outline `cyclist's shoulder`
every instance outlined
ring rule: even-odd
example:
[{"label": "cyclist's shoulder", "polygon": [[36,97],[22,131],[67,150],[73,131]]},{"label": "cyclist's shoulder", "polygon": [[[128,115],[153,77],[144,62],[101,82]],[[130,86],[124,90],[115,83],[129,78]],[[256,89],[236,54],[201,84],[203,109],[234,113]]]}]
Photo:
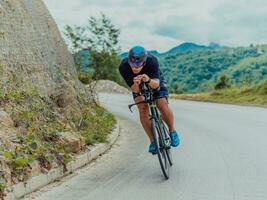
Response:
[{"label": "cyclist's shoulder", "polygon": [[126,68],[124,67],[129,65],[128,62],[128,58],[123,58],[121,61],[119,68]]},{"label": "cyclist's shoulder", "polygon": [[129,71],[130,67],[128,63],[128,58],[123,58],[121,61],[121,62],[119,66],[119,71],[122,73],[126,73],[126,75]]},{"label": "cyclist's shoulder", "polygon": [[121,64],[128,64],[128,57],[126,57],[121,60]]},{"label": "cyclist's shoulder", "polygon": [[150,66],[158,66],[158,61],[157,57],[154,56],[150,54],[148,54],[147,60],[147,64]]},{"label": "cyclist's shoulder", "polygon": [[158,61],[158,58],[155,56],[149,53],[147,59],[147,60],[154,61]]}]

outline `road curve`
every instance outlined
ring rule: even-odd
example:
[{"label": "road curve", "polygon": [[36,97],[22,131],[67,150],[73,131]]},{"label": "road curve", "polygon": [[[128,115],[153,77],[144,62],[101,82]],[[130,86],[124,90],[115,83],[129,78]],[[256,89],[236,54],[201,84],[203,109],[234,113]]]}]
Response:
[{"label": "road curve", "polygon": [[175,113],[175,123],[181,138],[181,146],[173,151],[174,166],[171,168],[170,179],[166,182],[161,173],[157,158],[147,153],[148,141],[139,123],[137,109],[132,115],[126,106],[132,102],[131,96],[115,94],[101,94],[100,99],[103,104],[120,119],[122,126],[122,133],[118,141],[113,148],[94,163],[75,173],[75,176],[65,178],[59,183],[27,198],[29,199],[48,200],[94,200],[98,199],[105,200],[145,200],[149,199],[158,200],[231,200],[267,200],[267,109],[262,108],[184,101],[170,101],[171,106]]}]

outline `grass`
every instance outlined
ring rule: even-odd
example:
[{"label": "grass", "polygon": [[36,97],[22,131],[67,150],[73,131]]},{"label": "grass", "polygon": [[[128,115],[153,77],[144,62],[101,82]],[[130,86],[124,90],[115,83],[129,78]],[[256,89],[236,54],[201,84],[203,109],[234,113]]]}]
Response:
[{"label": "grass", "polygon": [[[78,95],[78,100],[81,106],[80,108],[82,119],[71,116],[64,116],[54,99],[47,97],[40,97],[36,88],[27,88],[22,90],[18,90],[15,88],[4,89],[4,87],[0,87],[0,104],[11,117],[18,131],[16,142],[16,150],[4,149],[0,149],[0,156],[4,157],[11,171],[11,176],[19,181],[24,181],[29,178],[30,164],[36,160],[43,169],[50,170],[53,162],[55,162],[66,169],[66,164],[71,160],[72,156],[59,141],[59,132],[74,132],[79,135],[83,145],[93,145],[93,144],[107,141],[107,136],[114,127],[116,122],[115,117],[110,113],[95,103],[86,99],[84,95]],[[4,178],[0,176],[0,196],[6,185]]]},{"label": "grass", "polygon": [[211,102],[226,103],[235,104],[246,105],[250,105],[267,106],[267,80],[264,80],[263,82],[256,86],[251,86],[233,87],[226,89],[218,90],[214,90],[214,91],[209,93],[187,94],[179,94],[171,95],[172,98],[177,99],[189,100],[204,101]]},{"label": "grass", "polygon": [[114,128],[116,121],[114,116],[101,107],[96,104],[94,104],[89,107],[85,108],[83,111],[83,126],[82,126],[80,131],[82,136],[84,137],[84,141],[86,145],[91,145],[97,143],[106,142],[108,133]]}]

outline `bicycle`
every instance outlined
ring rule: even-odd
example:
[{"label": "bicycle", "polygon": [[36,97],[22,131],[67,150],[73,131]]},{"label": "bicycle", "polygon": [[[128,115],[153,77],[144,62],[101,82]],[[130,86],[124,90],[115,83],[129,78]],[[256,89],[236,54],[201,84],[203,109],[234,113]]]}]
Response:
[{"label": "bicycle", "polygon": [[163,120],[156,106],[156,99],[153,94],[153,90],[145,83],[141,83],[140,86],[142,96],[144,96],[145,100],[140,102],[128,105],[129,111],[133,112],[131,108],[136,105],[143,103],[148,103],[149,105],[149,110],[151,123],[151,127],[154,138],[155,144],[156,142],[157,153],[162,172],[164,176],[167,180],[169,177],[169,170],[170,168],[173,164],[171,150],[171,139],[169,133]]}]

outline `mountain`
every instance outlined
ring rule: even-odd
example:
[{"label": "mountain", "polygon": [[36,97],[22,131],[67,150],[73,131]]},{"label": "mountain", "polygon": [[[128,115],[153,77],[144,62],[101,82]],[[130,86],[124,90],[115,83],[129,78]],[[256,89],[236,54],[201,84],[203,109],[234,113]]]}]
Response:
[{"label": "mountain", "polygon": [[[216,43],[211,43],[208,45],[199,45],[194,43],[186,42],[175,47],[164,53],[160,53],[155,50],[148,52],[158,57],[161,70],[165,76],[166,84],[172,92],[183,92],[187,93],[207,91],[211,91],[221,75],[225,75],[229,78],[232,85],[239,85],[245,82],[253,85],[257,84],[262,80],[267,77],[267,45],[261,45],[246,47],[238,47],[234,48],[222,46]],[[120,56],[127,56],[127,52]]]},{"label": "mountain", "polygon": [[219,44],[212,42],[209,44],[209,46],[195,44],[195,43],[186,42],[181,44],[176,47],[175,47],[164,53],[163,53],[164,55],[169,54],[175,54],[179,52],[185,52],[201,50],[214,50],[219,49],[222,47]]},{"label": "mountain", "polygon": [[178,52],[182,52],[193,51],[203,49],[201,50],[205,49],[209,49],[209,47],[202,45],[198,45],[194,43],[192,43],[186,42],[188,43],[184,43],[178,46],[171,49],[165,53],[163,54],[174,54]]},{"label": "mountain", "polygon": [[209,45],[210,50],[211,49],[215,49],[213,50],[217,49],[220,49],[221,48],[220,44],[213,42],[212,41]]},{"label": "mountain", "polygon": [[157,57],[161,56],[162,54],[157,51],[157,50],[156,50],[149,51],[150,54]]},{"label": "mountain", "polygon": [[[148,51],[148,53],[157,57],[161,56],[161,52],[160,54],[157,50],[151,50],[153,51]],[[123,52],[125,53],[122,53],[119,55],[121,59],[126,58],[128,56],[128,52]]]},{"label": "mountain", "polygon": [[267,77],[267,45],[260,45],[256,46],[232,48],[228,47],[219,47],[212,45],[214,46],[202,47],[198,48],[198,50],[181,52],[180,49],[177,53],[167,54],[159,58],[160,67],[165,77],[167,86],[173,91],[176,90],[176,91],[188,93],[206,91],[211,91],[221,75],[226,75],[230,80],[230,84],[238,86],[245,83],[254,85],[259,83],[262,80]]},{"label": "mountain", "polygon": [[[157,57],[160,57],[165,56],[169,54],[175,54],[179,52],[184,52],[200,50],[211,50],[220,49],[221,47],[219,44],[212,42],[209,44],[209,46],[194,44],[196,43],[185,42],[163,53],[160,53],[156,50],[147,51],[151,54]],[[128,56],[128,52],[123,52],[125,53],[121,53],[120,56],[122,59]]]},{"label": "mountain", "polygon": [[267,45],[262,45],[257,47],[257,55],[259,56],[246,57],[236,64],[231,66],[224,71],[223,73],[228,75],[228,76],[232,81],[233,84],[239,85],[243,82],[245,82],[249,84],[256,84],[263,80],[267,75]]}]

